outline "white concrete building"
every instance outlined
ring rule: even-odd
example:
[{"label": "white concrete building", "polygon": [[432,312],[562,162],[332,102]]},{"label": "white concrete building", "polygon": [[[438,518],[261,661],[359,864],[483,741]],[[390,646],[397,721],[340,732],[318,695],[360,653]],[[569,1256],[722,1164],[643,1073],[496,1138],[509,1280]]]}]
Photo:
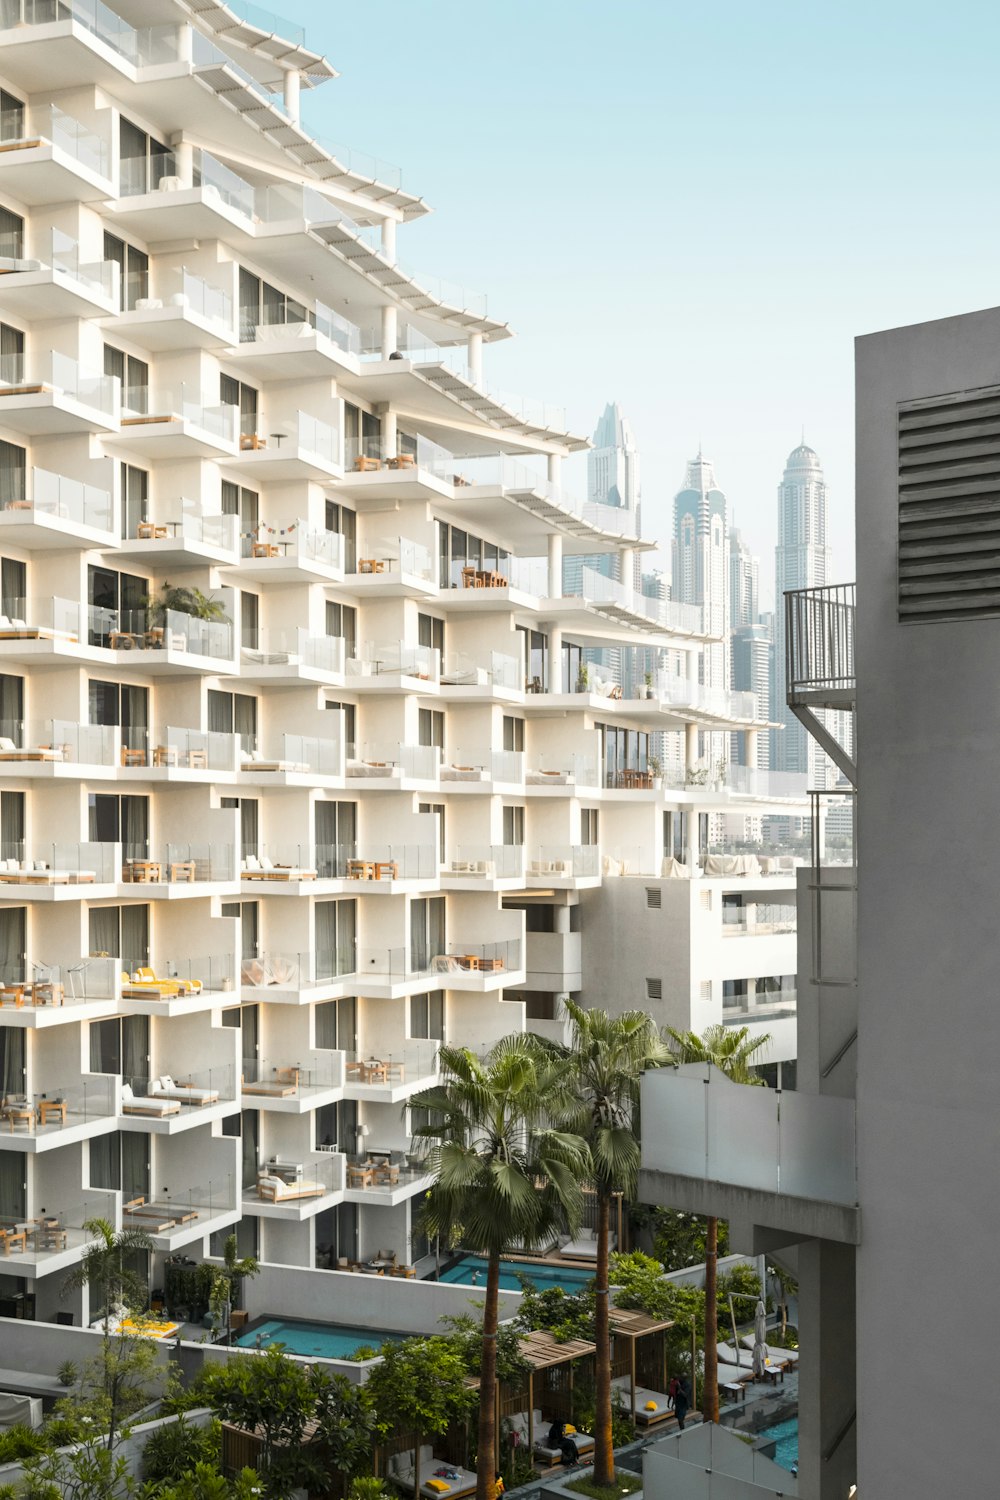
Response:
[{"label": "white concrete building", "polygon": [[[627,581],[639,542],[628,509],[574,502],[559,483],[563,457],[587,445],[547,410],[493,396],[484,377],[484,347],[510,333],[479,298],[406,271],[396,241],[426,208],[387,165],[335,154],[299,124],[299,93],[335,73],[300,37],[277,38],[226,7],[150,0],[140,29],[108,8],[2,6],[0,16],[0,853],[0,1308],[52,1318],[66,1268],[82,1255],[88,1215],[145,1228],[154,1238],[153,1286],[167,1254],[206,1251],[237,1225],[243,1249],[285,1266],[328,1267],[391,1247],[404,1262],[423,1258],[413,1211],[427,1180],[411,1148],[406,1100],[435,1077],[440,1039],[480,1048],[531,1021],[559,1026],[559,996],[581,990],[578,896],[625,872],[660,876],[675,850],[694,870],[702,806],[782,807],[802,791],[753,768],[759,720],[752,697],[698,682],[697,654],[718,637],[701,609],[654,599],[585,568],[573,593],[563,587],[563,557],[608,552]],[[690,667],[643,699],[619,700],[578,673],[584,647],[640,643],[676,648]],[[744,733],[749,770],[711,781],[695,771],[697,733]],[[668,731],[686,751],[675,785],[656,785],[648,737]]]}]

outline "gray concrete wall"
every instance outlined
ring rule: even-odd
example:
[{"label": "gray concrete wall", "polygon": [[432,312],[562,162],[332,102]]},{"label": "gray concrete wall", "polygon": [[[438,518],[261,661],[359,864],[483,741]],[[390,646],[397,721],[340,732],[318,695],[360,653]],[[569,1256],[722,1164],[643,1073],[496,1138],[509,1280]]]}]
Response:
[{"label": "gray concrete wall", "polygon": [[[632,878],[605,879],[600,889],[581,893],[583,985],[580,1004],[606,1009],[614,1015],[630,1009],[648,1009],[659,1026],[670,1025],[683,1030],[691,1025],[692,994],[691,919],[692,892],[690,882]],[[664,998],[658,1002],[647,1000],[646,978],[661,978]],[[646,885],[661,887],[662,909],[646,909]]]},{"label": "gray concrete wall", "polygon": [[[996,819],[1000,733],[1000,620],[902,626],[896,619],[897,403],[992,385],[1000,381],[1000,308],[982,312],[865,337],[857,344],[857,654],[860,757],[858,1155],[864,1238],[858,1255],[858,1484],[862,1500],[897,1494],[911,1500],[991,1492],[1000,1466],[994,1340],[984,1334],[990,1269],[1000,1230],[996,1167],[1000,1154],[1000,1096],[997,1083],[1000,1019],[997,991],[997,892],[1000,887],[1000,840]],[[913,1367],[935,1374],[942,1435],[929,1434],[926,1405],[899,1374]]]}]

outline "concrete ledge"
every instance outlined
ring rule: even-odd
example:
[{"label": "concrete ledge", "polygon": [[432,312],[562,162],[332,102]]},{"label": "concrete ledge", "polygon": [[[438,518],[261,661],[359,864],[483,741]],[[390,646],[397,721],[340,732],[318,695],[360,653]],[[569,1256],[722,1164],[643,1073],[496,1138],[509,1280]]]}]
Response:
[{"label": "concrete ledge", "polygon": [[699,1179],[648,1169],[640,1171],[638,1201],[780,1231],[791,1239],[821,1239],[855,1245],[860,1243],[860,1208],[855,1205],[843,1205],[737,1186],[708,1179]]}]

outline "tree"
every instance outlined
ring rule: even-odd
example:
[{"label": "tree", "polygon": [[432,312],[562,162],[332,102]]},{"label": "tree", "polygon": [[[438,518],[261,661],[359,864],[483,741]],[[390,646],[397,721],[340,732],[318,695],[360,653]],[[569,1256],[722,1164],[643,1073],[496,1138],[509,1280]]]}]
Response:
[{"label": "tree", "polygon": [[[707,1028],[702,1037],[693,1031],[680,1032],[668,1027],[671,1049],[678,1064],[697,1062],[712,1064],[735,1083],[763,1086],[763,1080],[752,1072],[753,1058],[771,1042],[768,1033],[752,1039],[748,1027],[730,1027],[717,1024]],[[705,1421],[719,1422],[717,1279],[718,1249],[718,1218],[709,1217],[706,1224],[705,1273],[705,1364],[702,1397],[702,1410]]]},{"label": "tree", "polygon": [[[86,1220],[83,1227],[94,1239],[79,1264],[63,1282],[63,1295],[77,1289],[95,1290],[102,1304],[103,1353],[88,1366],[79,1399],[85,1399],[88,1385],[96,1385],[104,1408],[107,1452],[113,1457],[122,1419],[141,1406],[156,1365],[154,1345],[141,1333],[141,1322],[147,1295],[146,1283],[129,1264],[130,1259],[153,1250],[152,1239],[142,1230],[130,1228],[118,1232],[104,1217]],[[125,1315],[130,1314],[138,1326],[133,1332],[119,1327]]]},{"label": "tree", "polygon": [[232,1308],[243,1280],[259,1274],[259,1263],[255,1257],[239,1258],[236,1235],[232,1234],[226,1237],[223,1252],[223,1266],[211,1268],[212,1275],[209,1302],[214,1317],[223,1326],[227,1343],[231,1343],[231,1320]]},{"label": "tree", "polygon": [[414,1434],[414,1496],[420,1495],[420,1448],[422,1439],[442,1436],[454,1420],[468,1413],[472,1399],[465,1358],[455,1339],[433,1336],[425,1339],[417,1338],[383,1346],[381,1363],[372,1369],[367,1384],[383,1430]]},{"label": "tree", "polygon": [[477,1500],[490,1500],[494,1480],[496,1367],[500,1256],[518,1246],[534,1247],[566,1218],[573,1229],[579,1224],[582,1207],[581,1181],[586,1179],[591,1164],[586,1143],[575,1134],[549,1128],[546,1122],[568,1108],[567,1065],[529,1037],[511,1036],[498,1040],[482,1062],[468,1049],[444,1046],[439,1055],[445,1081],[412,1097],[410,1106],[432,1111],[431,1121],[417,1132],[435,1142],[428,1156],[428,1168],[434,1179],[424,1216],[431,1231],[448,1235],[460,1224],[464,1246],[487,1257],[478,1435]]},{"label": "tree", "polygon": [[153,625],[164,626],[168,611],[186,614],[203,620],[224,623],[230,623],[222,601],[207,596],[198,588],[172,585],[165,581],[158,596],[147,596],[143,601],[143,608],[147,610]]},{"label": "tree", "polygon": [[640,1159],[638,1132],[640,1078],[643,1071],[670,1062],[670,1054],[649,1014],[635,1009],[611,1018],[604,1010],[585,1010],[569,1000],[565,1002],[574,1032],[568,1053],[571,1105],[561,1122],[587,1142],[592,1162],[592,1178],[597,1200],[597,1236],[595,1334],[595,1407],[596,1415],[594,1484],[609,1488],[614,1482],[609,1306],[609,1241],[610,1207],[614,1195],[636,1196]]}]

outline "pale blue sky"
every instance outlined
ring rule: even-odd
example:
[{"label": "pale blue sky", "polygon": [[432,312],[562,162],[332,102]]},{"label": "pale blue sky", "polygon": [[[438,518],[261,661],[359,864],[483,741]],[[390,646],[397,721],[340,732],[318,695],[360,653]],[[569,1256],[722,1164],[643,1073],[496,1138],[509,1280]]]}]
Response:
[{"label": "pale blue sky", "polygon": [[772,592],[776,483],[802,425],[827,468],[836,577],[852,576],[852,344],[853,334],[1000,302],[996,59],[1000,50],[1000,10],[985,3],[872,0],[819,5],[810,0],[616,0],[511,0],[474,6],[454,0],[393,0],[333,6],[326,0],[284,0],[284,10],[343,74],[307,98],[306,112],[315,132],[392,160],[436,212],[399,234],[404,263],[488,291],[490,312],[510,321],[519,337],[486,353],[490,381],[567,407],[573,428],[590,433],[606,399],[619,400],[633,424],[642,453],[646,531],[658,539],[669,535],[670,500],[700,439],[762,564],[762,580]]}]

